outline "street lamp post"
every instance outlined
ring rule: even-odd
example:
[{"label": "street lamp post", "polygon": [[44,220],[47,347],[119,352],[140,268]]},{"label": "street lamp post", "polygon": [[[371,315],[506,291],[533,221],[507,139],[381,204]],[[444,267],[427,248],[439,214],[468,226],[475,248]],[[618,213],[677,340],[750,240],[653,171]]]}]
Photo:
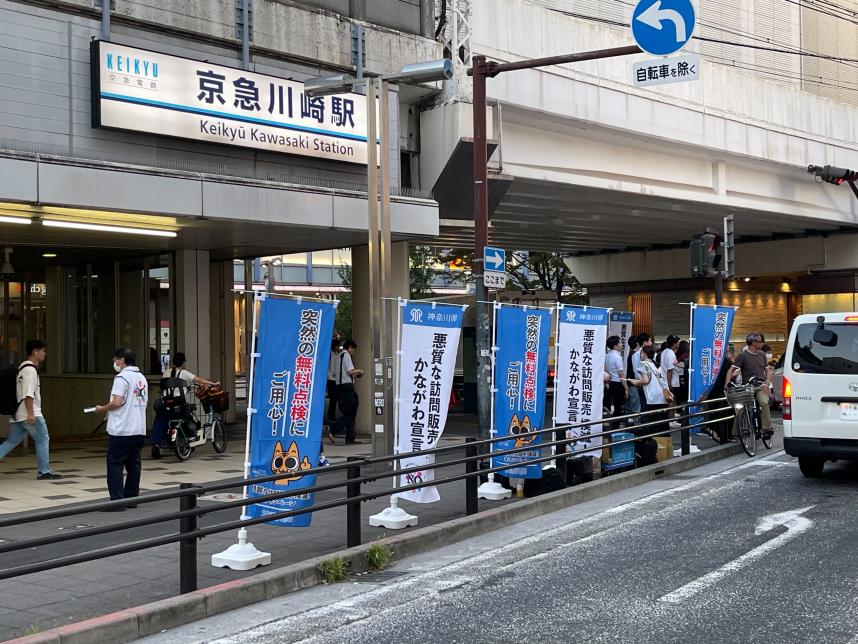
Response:
[{"label": "street lamp post", "polygon": [[[392,277],[390,215],[390,178],[391,166],[389,150],[390,133],[389,122],[389,85],[431,82],[450,79],[453,74],[452,60],[443,59],[407,65],[399,73],[373,78],[349,78],[343,75],[306,81],[304,92],[310,96],[341,94],[352,90],[357,86],[366,85],[367,143],[368,255],[370,295],[370,335],[372,343],[373,364],[371,373],[373,421],[371,429],[373,456],[393,454],[394,428],[393,338]],[[384,402],[381,406],[374,405],[376,401]],[[379,196],[379,177],[381,190]]]},{"label": "street lamp post", "polygon": [[480,55],[472,56],[472,66],[467,73],[473,77],[473,129],[474,133],[473,172],[474,178],[473,195],[475,232],[474,237],[474,276],[476,280],[476,319],[478,411],[480,437],[486,439],[490,437],[489,416],[490,400],[491,348],[491,330],[486,288],[483,281],[483,263],[484,249],[488,242],[487,138],[486,129],[486,79],[504,72],[637,54],[643,51],[636,45],[527,60],[510,63],[499,63],[491,61]]}]

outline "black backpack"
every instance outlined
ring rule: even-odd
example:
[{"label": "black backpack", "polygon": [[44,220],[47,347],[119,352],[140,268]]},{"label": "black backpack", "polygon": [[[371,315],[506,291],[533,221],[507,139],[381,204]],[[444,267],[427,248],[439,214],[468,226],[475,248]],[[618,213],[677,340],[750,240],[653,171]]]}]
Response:
[{"label": "black backpack", "polygon": [[17,412],[21,401],[17,397],[17,378],[21,370],[27,367],[33,367],[35,370],[35,365],[31,364],[26,364],[19,367],[10,367],[0,371],[0,414],[10,416],[14,416]]}]

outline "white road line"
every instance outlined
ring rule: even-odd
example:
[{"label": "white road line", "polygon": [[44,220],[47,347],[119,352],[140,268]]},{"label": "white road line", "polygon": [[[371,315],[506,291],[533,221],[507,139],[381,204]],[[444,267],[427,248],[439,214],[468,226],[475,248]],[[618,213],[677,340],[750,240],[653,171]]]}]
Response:
[{"label": "white road line", "polygon": [[[511,551],[519,550],[523,547],[587,524],[599,521],[606,515],[614,515],[701,485],[756,465],[760,462],[771,464],[768,460],[779,455],[783,451],[772,454],[764,459],[753,460],[626,503],[556,527],[518,539],[503,546],[452,562],[434,570],[419,573],[388,584],[374,588],[356,597],[340,600],[325,606],[315,607],[291,617],[301,616],[305,619],[313,617],[330,617],[329,632],[345,624],[336,623],[350,613],[352,617],[345,622],[352,623],[392,610],[398,610],[401,605],[411,602],[405,601],[397,606],[366,614],[358,607],[373,598],[380,598],[390,594],[399,594],[411,587],[418,587],[424,594],[446,590],[447,579],[454,578],[461,583],[461,577],[455,574],[455,568],[471,567]],[[241,642],[269,633],[272,626],[281,620],[277,619],[239,633],[232,634],[212,641],[221,644]],[[588,541],[597,538],[603,531],[577,540]],[[312,641],[315,635],[300,642]],[[533,556],[538,558],[545,555],[541,553]]]},{"label": "white road line", "polygon": [[806,531],[813,525],[812,521],[801,515],[814,506],[810,506],[796,510],[762,517],[756,530],[757,536],[782,525],[787,527],[787,532],[783,533],[715,570],[661,597],[658,601],[665,603],[679,604],[706,588],[713,585],[728,575],[752,563]]}]

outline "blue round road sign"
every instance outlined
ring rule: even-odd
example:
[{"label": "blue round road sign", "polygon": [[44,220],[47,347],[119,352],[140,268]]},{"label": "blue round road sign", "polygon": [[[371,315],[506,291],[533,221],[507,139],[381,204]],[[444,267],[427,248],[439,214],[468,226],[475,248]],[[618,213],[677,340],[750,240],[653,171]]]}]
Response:
[{"label": "blue round road sign", "polygon": [[696,16],[691,0],[640,0],[636,6],[632,17],[631,26],[634,39],[641,49],[653,55],[664,56],[672,54],[682,49],[691,38],[695,28]]}]

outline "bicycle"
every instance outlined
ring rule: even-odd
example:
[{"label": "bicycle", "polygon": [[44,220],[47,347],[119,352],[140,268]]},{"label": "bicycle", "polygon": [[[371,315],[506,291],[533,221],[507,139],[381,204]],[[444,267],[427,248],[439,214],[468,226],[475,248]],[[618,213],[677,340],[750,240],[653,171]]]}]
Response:
[{"label": "bicycle", "polygon": [[739,385],[731,383],[725,391],[729,403],[733,408],[735,412],[734,432],[744,451],[750,458],[756,454],[756,443],[758,439],[762,439],[764,446],[768,449],[772,449],[773,444],[772,435],[766,436],[763,431],[759,405],[756,399],[756,392],[760,390],[765,383],[760,378],[752,378],[747,384]]},{"label": "bicycle", "polygon": [[189,386],[177,379],[168,378],[161,381],[161,398],[164,403],[165,411],[171,415],[165,439],[160,445],[152,447],[153,456],[163,448],[172,449],[179,461],[187,461],[196,447],[203,445],[210,440],[216,453],[225,453],[227,446],[227,435],[221,413],[229,408],[229,395],[219,387],[201,387],[195,384]]}]

